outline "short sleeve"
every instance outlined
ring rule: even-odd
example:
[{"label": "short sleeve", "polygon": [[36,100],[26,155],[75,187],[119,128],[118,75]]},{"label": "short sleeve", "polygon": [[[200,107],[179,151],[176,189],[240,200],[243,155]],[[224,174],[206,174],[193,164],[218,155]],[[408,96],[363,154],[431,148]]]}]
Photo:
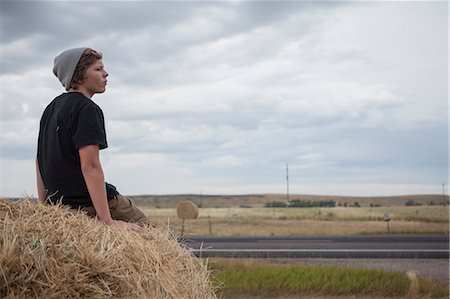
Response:
[{"label": "short sleeve", "polygon": [[84,146],[98,144],[100,149],[107,148],[107,144],[105,128],[104,118],[102,110],[96,106],[87,106],[80,110],[78,117],[76,121],[75,128],[73,136],[73,140],[76,148],[78,149]]}]

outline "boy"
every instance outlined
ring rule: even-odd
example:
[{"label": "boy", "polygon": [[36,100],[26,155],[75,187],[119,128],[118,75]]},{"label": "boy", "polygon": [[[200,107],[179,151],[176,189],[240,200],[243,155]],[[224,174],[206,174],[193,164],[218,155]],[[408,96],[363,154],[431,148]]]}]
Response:
[{"label": "boy", "polygon": [[91,99],[94,94],[105,92],[108,74],[105,70],[102,59],[102,54],[90,48],[75,48],[64,51],[55,58],[53,71],[67,91],[54,99],[46,108],[41,118],[36,161],[36,171],[38,195],[40,203],[56,203],[60,201],[74,209],[80,209],[92,217],[96,216],[107,225],[137,231],[142,231],[142,227],[135,223],[147,224],[148,220],[142,212],[128,199],[119,194],[115,187],[105,182],[103,172],[99,158],[99,150],[107,148],[107,144],[103,113],[101,109]]}]

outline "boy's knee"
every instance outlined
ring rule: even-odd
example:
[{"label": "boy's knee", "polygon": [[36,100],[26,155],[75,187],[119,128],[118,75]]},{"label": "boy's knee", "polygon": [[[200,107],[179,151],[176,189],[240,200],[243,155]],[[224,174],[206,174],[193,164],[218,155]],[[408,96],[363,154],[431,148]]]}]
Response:
[{"label": "boy's knee", "polygon": [[114,211],[111,211],[111,214],[114,219],[146,225],[152,226],[149,220],[141,210],[128,198],[123,196],[120,193],[117,197],[117,206]]}]

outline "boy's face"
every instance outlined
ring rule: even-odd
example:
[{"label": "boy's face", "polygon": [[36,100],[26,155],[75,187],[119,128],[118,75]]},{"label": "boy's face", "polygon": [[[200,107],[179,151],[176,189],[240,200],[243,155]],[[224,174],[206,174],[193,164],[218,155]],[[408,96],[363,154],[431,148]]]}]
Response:
[{"label": "boy's face", "polygon": [[87,68],[85,74],[83,82],[80,87],[84,88],[88,93],[92,95],[96,93],[102,93],[106,90],[107,79],[108,73],[105,71],[103,63],[101,59],[99,59],[93,64]]}]

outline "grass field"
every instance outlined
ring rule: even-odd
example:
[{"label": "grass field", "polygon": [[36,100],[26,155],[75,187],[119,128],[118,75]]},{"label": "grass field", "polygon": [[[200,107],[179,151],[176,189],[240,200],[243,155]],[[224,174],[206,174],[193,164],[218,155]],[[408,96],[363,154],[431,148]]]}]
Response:
[{"label": "grass field", "polygon": [[[228,236],[251,235],[257,236],[324,235],[382,234],[387,232],[387,225],[383,219],[386,212],[391,216],[390,233],[426,233],[449,234],[449,206],[424,205],[407,207],[401,204],[406,198],[399,199],[396,205],[372,207],[366,203],[358,207],[312,208],[263,208],[255,197],[250,208],[239,207],[241,204],[223,208],[199,208],[199,218],[185,221],[185,235],[205,235]],[[318,265],[314,266],[303,265],[260,263],[248,260],[212,259],[207,262],[212,270],[211,280],[220,298],[282,298],[286,299],[301,298],[331,299],[346,298],[449,298],[448,285],[440,281],[422,278],[412,279],[404,273],[368,269]],[[159,227],[169,227],[175,235],[180,235],[182,220],[178,218],[176,208],[158,208],[154,205],[141,203],[140,206],[146,215]]]},{"label": "grass field", "polygon": [[[263,196],[229,197],[221,196],[199,199],[195,197],[188,198],[184,196],[143,198],[140,205],[146,215],[158,226],[168,226],[176,236],[181,233],[182,220],[177,217],[176,205],[183,200],[189,199],[199,206],[199,215],[197,219],[185,221],[185,235],[246,236],[332,235],[387,234],[387,224],[384,220],[384,214],[388,213],[391,219],[389,223],[390,233],[418,233],[449,234],[449,213],[448,206],[427,205],[432,201],[437,202],[441,197],[428,197],[414,196],[386,198],[340,198],[341,202],[345,202],[349,205],[358,200],[362,207],[306,208],[263,208],[264,204],[279,199],[276,195]],[[440,281],[418,277],[414,279],[408,278],[406,273],[392,272],[372,269],[350,268],[331,266],[287,265],[261,263],[247,260],[213,259],[208,262],[212,270],[212,282],[217,289],[217,294],[222,298],[282,298],[286,299],[301,298],[333,299],[340,298],[449,298],[448,285]],[[408,200],[423,204],[419,206],[404,206]],[[315,200],[327,200],[327,197],[316,197]],[[371,203],[381,207],[370,207]]]},{"label": "grass field", "polygon": [[[345,208],[341,207],[329,208],[220,208],[200,208],[198,219],[185,221],[185,234],[190,235],[203,235],[230,236],[251,235],[255,236],[286,235],[343,235],[366,234],[378,234],[387,233],[387,223],[383,220],[384,212],[388,213],[391,219],[389,225],[390,233],[426,233],[449,234],[449,219],[448,206],[416,206],[410,207],[394,206],[392,207],[377,207]],[[181,231],[182,221],[178,218],[175,208],[167,208],[161,209],[145,206],[141,206],[145,214],[158,226],[168,226],[178,235]]]},{"label": "grass field", "polygon": [[[237,195],[211,195],[189,194],[183,195],[153,195],[131,196],[135,203],[142,206],[149,206],[161,208],[176,208],[181,201],[188,200],[200,207],[207,208],[229,208],[245,206],[255,208],[262,207],[271,202],[282,202],[286,201],[286,194],[259,194]],[[373,197],[365,197],[326,195],[312,195],[290,194],[290,200],[321,201],[331,200],[335,201],[337,205],[352,205],[356,202],[362,207],[368,207],[378,205],[384,207],[404,206],[409,201],[425,206],[431,204],[435,205],[448,203],[450,196],[434,195],[413,195],[395,196]]]},{"label": "grass field", "polygon": [[358,269],[340,268],[332,266],[319,266],[263,264],[247,260],[234,260],[218,259],[208,261],[213,272],[212,281],[222,298],[307,298],[323,296],[341,296],[341,298],[448,298],[449,294],[448,286],[435,280],[419,278],[415,273],[400,273],[369,269]]}]

